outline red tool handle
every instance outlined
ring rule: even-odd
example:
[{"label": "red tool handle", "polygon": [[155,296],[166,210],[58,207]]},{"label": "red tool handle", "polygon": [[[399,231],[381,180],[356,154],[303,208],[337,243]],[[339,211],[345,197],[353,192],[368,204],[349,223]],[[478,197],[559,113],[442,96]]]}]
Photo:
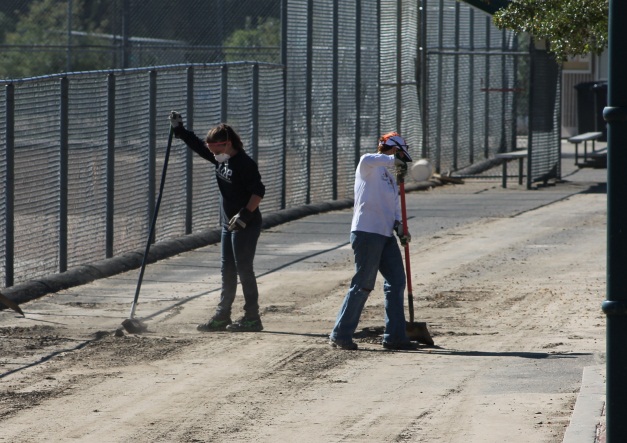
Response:
[{"label": "red tool handle", "polygon": [[[411,278],[411,271],[410,258],[409,245],[407,242],[404,247],[405,257],[405,263],[408,298],[409,322],[414,323],[414,317],[413,296]],[[399,181],[401,205],[403,231],[405,236],[408,236],[407,218],[406,213],[405,192],[404,181],[401,177]]]}]

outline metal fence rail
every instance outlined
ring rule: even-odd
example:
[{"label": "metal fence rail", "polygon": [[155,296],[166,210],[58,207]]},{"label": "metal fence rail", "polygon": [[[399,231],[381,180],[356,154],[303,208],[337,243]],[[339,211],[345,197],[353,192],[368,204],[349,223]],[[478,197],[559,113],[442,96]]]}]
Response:
[{"label": "metal fence rail", "polygon": [[[282,208],[281,182],[273,179],[277,174],[280,180],[284,141],[283,84],[284,72],[283,66],[255,63],[234,63],[210,65],[188,65],[130,70],[68,74],[23,80],[6,85],[3,94],[4,104],[0,129],[2,140],[0,178],[5,185],[0,202],[2,211],[1,265],[0,274],[6,286],[141,248],[146,238],[158,183],[157,171],[161,170],[169,126],[167,115],[171,109],[181,110],[189,126],[206,129],[221,121],[231,121],[239,131],[250,155],[258,160],[263,173],[270,183],[264,203],[264,210],[273,211]],[[155,242],[218,226],[218,192],[211,169],[206,161],[192,155],[185,145],[180,142],[173,145],[162,209],[157,224]]]}]

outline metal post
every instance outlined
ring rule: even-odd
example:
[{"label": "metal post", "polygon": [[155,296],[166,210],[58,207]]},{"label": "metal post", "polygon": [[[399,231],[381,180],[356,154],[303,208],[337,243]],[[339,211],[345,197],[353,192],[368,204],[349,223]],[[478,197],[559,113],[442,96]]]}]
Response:
[{"label": "metal post", "polygon": [[[490,130],[490,122],[489,118],[490,112],[490,102],[489,98],[490,80],[490,55],[485,55],[485,81],[484,86],[485,90],[484,99],[484,159],[489,158],[489,152],[490,144],[489,140]],[[486,39],[486,49],[488,53],[491,51],[491,38],[490,34],[491,18],[487,16],[485,17]]]},{"label": "metal post", "polygon": [[[469,100],[469,109],[474,109],[475,105],[475,97],[474,93],[475,89],[475,59],[474,55],[475,43],[474,41],[475,37],[475,18],[474,9],[470,7],[469,16],[469,50],[470,54],[469,59],[469,67],[470,77],[468,83],[470,87],[468,88]],[[474,112],[469,112],[469,141],[469,163],[473,165],[475,157],[475,135],[474,128],[475,130]]]},{"label": "metal post", "polygon": [[533,108],[535,85],[535,41],[531,36],[529,39],[529,65],[528,94],[528,129],[527,146],[528,150],[527,163],[527,182],[526,180],[527,189],[531,189],[532,179],[531,169],[533,153],[533,147],[534,117],[532,110]]},{"label": "metal post", "polygon": [[228,118],[228,65],[223,64],[221,68],[221,109],[220,107],[221,114],[220,118],[222,123],[227,122]]},{"label": "metal post", "polygon": [[311,171],[312,130],[312,105],[313,69],[313,0],[308,0],[307,11],[307,19],[306,76],[306,127],[305,131],[306,143],[306,176],[307,176],[306,204],[311,203],[311,180],[312,176]]},{"label": "metal post", "polygon": [[437,58],[438,62],[437,69],[437,103],[435,111],[436,113],[436,127],[435,131],[436,139],[435,143],[436,155],[434,167],[437,173],[441,171],[442,143],[442,118],[443,96],[442,83],[441,79],[443,78],[443,56],[441,52],[443,49],[443,38],[444,18],[443,16],[444,4],[443,0],[439,0],[438,17],[438,51]]},{"label": "metal post", "polygon": [[281,183],[281,203],[280,208],[283,209],[286,207],[287,181],[287,176],[286,172],[287,168],[287,89],[287,83],[288,79],[287,74],[288,52],[288,0],[281,0],[281,63],[283,66],[283,115],[282,122],[283,126],[282,131],[282,138],[283,142],[282,147],[282,160]]},{"label": "metal post", "polygon": [[[511,149],[513,150],[517,148],[517,130],[518,108],[519,83],[518,74],[518,61],[519,55],[512,55],[512,59],[513,67],[512,71],[513,75],[512,84],[512,88],[514,91],[512,95],[512,123],[511,132],[512,130]],[[512,33],[513,43],[511,50],[513,52],[518,52],[518,35]]]},{"label": "metal post", "polygon": [[358,165],[361,154],[361,78],[362,74],[361,65],[361,37],[362,11],[361,0],[356,0],[356,24],[355,47],[355,101],[355,112],[356,116],[355,135],[355,144],[354,159],[355,167]]},{"label": "metal post", "polygon": [[[458,151],[459,147],[458,144],[459,122],[459,72],[459,54],[454,54],[454,68],[453,73],[454,77],[453,94],[453,129],[452,133],[453,153],[453,169],[458,170],[458,159],[459,155]],[[459,2],[455,2],[455,25],[454,38],[455,50],[456,52],[460,50],[460,6]]]},{"label": "metal post", "polygon": [[114,185],[115,171],[115,82],[116,78],[114,73],[108,74],[107,111],[107,148],[106,181],[106,204],[105,249],[106,258],[111,258],[114,254],[114,235],[115,231],[114,212],[114,201],[115,189]]},{"label": "metal post", "polygon": [[421,158],[428,158],[428,131],[429,127],[427,107],[428,109],[428,84],[429,80],[427,62],[427,0],[421,0],[419,11],[419,61],[419,79],[421,115],[422,125],[422,141]]},{"label": "metal post", "polygon": [[627,193],[627,176],[624,171],[627,166],[627,79],[627,29],[624,24],[624,19],[627,15],[627,2],[619,0],[609,0],[609,61],[608,106],[602,111],[608,127],[607,145],[608,159],[607,179],[608,183],[607,196],[607,300],[603,302],[602,308],[607,317],[606,346],[607,353],[606,372],[606,443],[618,443],[624,441],[627,434],[627,356],[627,348],[624,341],[627,336],[627,274],[624,269],[627,264],[627,208],[623,202]]},{"label": "metal post", "polygon": [[66,64],[66,72],[70,72],[72,69],[72,11],[73,7],[72,6],[72,0],[68,0],[67,7],[67,50],[66,57],[67,55]]},{"label": "metal post", "polygon": [[[381,107],[381,62],[382,58],[381,47],[381,40],[379,37],[377,40],[377,68],[376,72],[377,78],[377,112],[376,129],[377,139],[381,133],[381,114],[382,116]],[[382,0],[377,0],[376,7],[376,12],[377,18],[376,23],[381,23],[382,16],[381,11],[382,6],[381,3]]]},{"label": "metal post", "polygon": [[60,163],[59,178],[59,272],[65,272],[67,269],[67,250],[68,206],[68,138],[69,108],[68,104],[69,82],[67,76],[60,79],[60,120],[59,124],[60,136],[60,155],[59,159]]},{"label": "metal post", "polygon": [[396,130],[402,133],[402,88],[403,74],[402,69],[403,67],[402,62],[403,50],[402,52],[403,28],[403,0],[397,0],[396,27]]},{"label": "metal post", "polygon": [[[193,230],[193,154],[190,149],[186,149],[185,152],[186,190],[186,205],[185,228],[185,234],[191,234]],[[187,126],[189,130],[193,130],[194,124],[194,66],[189,66],[186,71],[187,77],[187,107],[186,112]]]},{"label": "metal post", "polygon": [[[157,75],[157,71],[151,70],[149,73],[149,139],[148,148],[149,162],[148,205],[147,220],[150,221],[155,211],[156,185],[155,181],[156,179],[156,117]],[[155,243],[155,233],[153,232],[152,239],[151,237],[148,242]]]},{"label": "metal post", "polygon": [[5,132],[6,158],[5,206],[5,277],[5,287],[13,286],[14,282],[14,193],[15,189],[14,174],[14,155],[15,151],[14,116],[15,107],[14,98],[14,84],[7,84],[5,88],[6,95],[5,110],[6,134]]},{"label": "metal post", "polygon": [[125,69],[130,67],[130,47],[129,43],[130,35],[130,9],[129,0],[123,0],[122,3],[123,8],[122,13],[122,55],[122,68]]},{"label": "metal post", "polygon": [[339,68],[339,2],[335,1],[333,4],[333,10],[332,55],[332,110],[331,135],[332,165],[332,200],[337,200],[338,196],[338,128],[339,112],[338,113]]},{"label": "metal post", "polygon": [[[501,132],[499,152],[504,152],[507,150],[506,131],[507,96],[508,93],[503,92],[501,95]],[[507,74],[506,65],[507,57],[506,59],[507,45],[506,31],[504,28],[501,33],[501,50],[503,55],[501,57],[501,89],[507,89]]]},{"label": "metal post", "polygon": [[255,63],[252,68],[252,126],[251,143],[252,157],[255,162],[258,162],[259,152],[259,72],[260,68],[258,63]]}]

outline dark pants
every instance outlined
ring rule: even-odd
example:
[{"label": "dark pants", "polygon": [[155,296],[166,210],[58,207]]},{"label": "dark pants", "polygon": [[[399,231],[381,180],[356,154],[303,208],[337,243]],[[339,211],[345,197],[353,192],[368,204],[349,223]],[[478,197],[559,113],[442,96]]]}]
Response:
[{"label": "dark pants", "polygon": [[231,309],[236,293],[238,275],[242,288],[245,302],[244,311],[247,318],[259,318],[258,291],[253,263],[256,251],[257,242],[260,235],[261,225],[250,225],[241,231],[230,232],[223,226],[221,240],[221,261],[222,285],[221,298],[216,313],[220,317],[230,317]]}]

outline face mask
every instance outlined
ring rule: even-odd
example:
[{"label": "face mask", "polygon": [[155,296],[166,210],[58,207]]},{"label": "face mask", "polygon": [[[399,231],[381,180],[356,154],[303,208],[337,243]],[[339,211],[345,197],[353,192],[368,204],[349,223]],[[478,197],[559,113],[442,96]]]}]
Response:
[{"label": "face mask", "polygon": [[227,154],[225,153],[221,153],[219,154],[214,154],[215,159],[218,163],[222,163],[228,160],[231,157]]}]

